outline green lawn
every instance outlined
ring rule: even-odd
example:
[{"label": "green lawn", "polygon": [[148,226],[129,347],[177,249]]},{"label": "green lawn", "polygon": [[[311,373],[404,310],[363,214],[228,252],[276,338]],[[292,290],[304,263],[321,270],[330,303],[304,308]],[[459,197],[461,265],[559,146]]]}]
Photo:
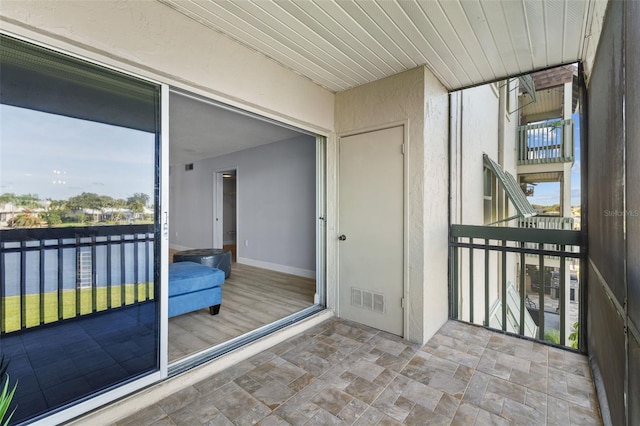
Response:
[{"label": "green lawn", "polygon": [[[92,295],[91,288],[78,290],[63,290],[62,295],[62,308],[63,318],[71,318],[76,316],[77,292],[80,298],[79,308],[80,314],[88,314],[92,312]],[[2,330],[6,332],[20,330],[20,321],[21,301],[20,296],[10,296],[4,298],[2,305]],[[26,327],[32,327],[40,325],[40,294],[31,294],[26,296]],[[135,284],[124,284],[125,294],[123,304],[121,293],[121,286],[111,286],[111,307],[118,307],[135,303]],[[48,323],[58,321],[58,292],[44,293],[44,323]],[[96,311],[102,311],[107,309],[107,287],[97,287],[96,292]],[[137,284],[138,288],[138,301],[144,301],[146,297],[147,287],[146,283]],[[153,284],[149,283],[149,299],[153,299]]]}]

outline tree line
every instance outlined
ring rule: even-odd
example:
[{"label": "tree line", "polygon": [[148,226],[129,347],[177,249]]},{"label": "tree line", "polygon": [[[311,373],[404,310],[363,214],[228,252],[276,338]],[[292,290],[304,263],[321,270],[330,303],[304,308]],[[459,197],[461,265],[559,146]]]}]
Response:
[{"label": "tree line", "polygon": [[121,210],[125,209],[136,215],[143,214],[150,201],[150,196],[143,193],[136,193],[125,199],[117,199],[110,196],[86,192],[65,200],[56,200],[50,199],[42,200],[35,194],[26,194],[18,195],[11,193],[0,194],[0,204],[10,203],[17,207],[23,208],[22,212],[11,219],[9,225],[13,227],[35,227],[44,225],[49,226],[56,226],[65,223],[87,223],[90,218],[85,211],[103,211],[107,209],[112,209],[109,222],[116,223],[126,219]]}]

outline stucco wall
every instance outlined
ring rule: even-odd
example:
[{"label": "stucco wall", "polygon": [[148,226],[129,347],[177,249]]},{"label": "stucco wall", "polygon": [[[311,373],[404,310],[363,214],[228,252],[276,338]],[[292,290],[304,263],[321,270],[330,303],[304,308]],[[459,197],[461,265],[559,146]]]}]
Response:
[{"label": "stucco wall", "polygon": [[[447,320],[447,208],[447,144],[448,102],[447,91],[424,66],[336,94],[335,128],[338,135],[401,123],[406,125],[409,185],[408,202],[408,280],[405,284],[408,311],[405,337],[415,342],[424,342]],[[329,269],[328,286],[330,303],[335,303],[335,295],[331,292],[337,283],[337,244],[331,236],[336,233],[337,204],[333,203],[329,206],[328,239],[328,259]],[[329,168],[328,200],[336,200],[337,184],[335,168]],[[337,164],[337,138],[330,138],[328,155],[330,164]]]},{"label": "stucco wall", "polygon": [[0,21],[2,30],[150,78],[179,87],[292,124],[323,133],[332,129],[334,94],[258,53],[210,29],[156,1],[93,1],[73,0],[57,1],[3,0],[0,4]]},{"label": "stucco wall", "polygon": [[[509,93],[504,82],[497,84],[489,84],[453,93],[451,104],[451,220],[453,224],[474,225],[484,225],[484,170],[483,153],[487,154],[497,162],[502,162],[503,168],[516,177],[516,138],[517,114],[509,114],[508,110],[516,110],[516,89]],[[474,254],[474,318],[470,318],[469,261],[468,249],[460,250],[459,298],[458,303],[460,319],[482,325],[485,318],[484,263],[484,252],[476,250]],[[490,307],[497,300],[500,290],[500,267],[497,253],[493,253],[489,259],[490,271],[489,302]],[[507,267],[508,273],[507,282],[516,282],[516,257],[509,254]],[[504,192],[500,188],[496,195],[504,198]],[[506,100],[507,96],[512,97],[508,107]],[[500,140],[504,151],[500,154]],[[508,214],[514,215],[513,207]]]}]

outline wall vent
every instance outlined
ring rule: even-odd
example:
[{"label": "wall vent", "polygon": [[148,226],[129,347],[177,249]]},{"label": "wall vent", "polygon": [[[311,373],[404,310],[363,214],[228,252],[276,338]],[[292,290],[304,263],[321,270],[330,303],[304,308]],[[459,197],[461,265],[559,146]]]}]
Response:
[{"label": "wall vent", "polygon": [[194,164],[192,163],[188,163],[190,164],[185,164],[185,171],[190,171],[194,169]]},{"label": "wall vent", "polygon": [[351,305],[357,307],[370,311],[383,314],[385,313],[385,298],[383,294],[378,293],[353,287],[351,289]]}]

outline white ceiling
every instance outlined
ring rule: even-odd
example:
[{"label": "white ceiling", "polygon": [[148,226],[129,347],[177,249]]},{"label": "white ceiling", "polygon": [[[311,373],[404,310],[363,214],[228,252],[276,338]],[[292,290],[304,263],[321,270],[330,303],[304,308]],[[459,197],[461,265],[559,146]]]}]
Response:
[{"label": "white ceiling", "polygon": [[427,65],[448,89],[457,89],[556,65],[578,61],[583,58],[585,36],[595,0],[315,0],[159,0],[189,17],[258,51],[334,92],[347,89],[422,65]]},{"label": "white ceiling", "polygon": [[[558,117],[562,117],[563,113],[563,91],[564,87],[560,86],[561,87],[547,88],[535,92],[536,98],[536,102],[531,102],[531,97],[527,94],[521,95],[520,105],[525,107],[521,107],[521,116],[526,116],[534,120],[540,120],[548,118],[553,118],[553,113]],[[550,113],[552,117],[545,117],[545,115],[549,115]]]},{"label": "white ceiling", "polygon": [[169,105],[170,111],[170,164],[183,164],[230,153],[299,136],[301,133],[248,115],[177,93],[171,92]]}]

